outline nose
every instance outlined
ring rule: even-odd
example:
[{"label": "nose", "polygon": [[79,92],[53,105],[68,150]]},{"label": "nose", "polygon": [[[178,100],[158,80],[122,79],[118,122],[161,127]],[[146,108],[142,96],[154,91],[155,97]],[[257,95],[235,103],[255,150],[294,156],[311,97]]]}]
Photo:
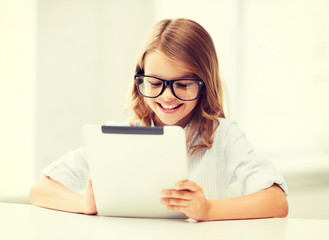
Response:
[{"label": "nose", "polygon": [[162,93],[160,97],[164,100],[166,101],[174,99],[175,97],[173,94],[171,89],[170,86],[165,86],[164,92]]}]

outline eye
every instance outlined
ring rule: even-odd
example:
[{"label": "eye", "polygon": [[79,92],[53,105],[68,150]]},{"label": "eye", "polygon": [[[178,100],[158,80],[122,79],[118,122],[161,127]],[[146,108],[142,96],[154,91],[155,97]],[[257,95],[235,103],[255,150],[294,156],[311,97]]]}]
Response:
[{"label": "eye", "polygon": [[182,81],[178,81],[175,83],[176,87],[181,88],[189,88],[195,85],[197,83],[193,81],[183,80]]},{"label": "eye", "polygon": [[147,83],[153,87],[158,87],[162,86],[162,82],[156,79],[151,78],[147,78]]},{"label": "eye", "polygon": [[192,84],[188,83],[190,84],[180,83],[175,84],[179,87],[186,88],[190,86]]},{"label": "eye", "polygon": [[153,82],[149,81],[148,83],[152,85],[153,86],[161,86],[162,84],[162,82]]}]

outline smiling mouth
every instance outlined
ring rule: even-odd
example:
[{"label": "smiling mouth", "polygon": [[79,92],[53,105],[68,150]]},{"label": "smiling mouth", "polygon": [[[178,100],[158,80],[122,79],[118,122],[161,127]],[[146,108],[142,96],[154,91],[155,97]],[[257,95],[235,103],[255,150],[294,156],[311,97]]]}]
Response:
[{"label": "smiling mouth", "polygon": [[160,108],[162,110],[166,112],[172,112],[179,109],[183,104],[183,103],[176,105],[167,105],[161,104],[157,102],[157,104]]}]

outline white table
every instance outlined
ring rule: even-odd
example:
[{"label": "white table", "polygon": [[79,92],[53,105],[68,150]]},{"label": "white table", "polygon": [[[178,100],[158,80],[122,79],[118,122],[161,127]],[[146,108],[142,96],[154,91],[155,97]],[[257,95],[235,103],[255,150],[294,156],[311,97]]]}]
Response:
[{"label": "white table", "polygon": [[86,239],[141,239],[146,240],[150,239],[154,240],[169,239],[209,240],[214,239],[250,239],[254,240],[259,239],[263,240],[300,239],[329,239],[329,220],[293,219],[268,219],[202,222],[194,222],[183,220],[159,219],[125,218],[115,218],[109,217],[91,216],[80,214],[75,214],[45,209],[26,204],[20,204],[0,203],[0,240],[7,240],[13,239],[17,240],[22,239],[27,240],[68,239],[72,240],[77,239],[81,240]]}]

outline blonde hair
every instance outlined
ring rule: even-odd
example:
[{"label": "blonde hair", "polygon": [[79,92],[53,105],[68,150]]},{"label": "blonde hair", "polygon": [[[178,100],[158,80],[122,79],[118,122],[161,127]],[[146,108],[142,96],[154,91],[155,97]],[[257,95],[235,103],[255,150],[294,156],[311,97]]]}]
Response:
[{"label": "blonde hair", "polygon": [[[218,117],[225,118],[223,107],[223,90],[219,72],[218,60],[214,44],[210,35],[200,24],[188,19],[166,19],[157,23],[152,29],[146,41],[138,58],[135,70],[135,74],[144,74],[144,61],[147,54],[155,49],[159,50],[172,60],[182,63],[199,78],[203,80],[205,86],[202,90],[198,103],[194,110],[191,127],[187,135],[187,141],[188,151],[192,154],[197,150],[211,148],[214,140],[214,133],[219,124]],[[131,107],[135,116],[135,120],[139,119],[143,126],[150,126],[155,114],[147,104],[144,98],[139,94],[135,84],[132,90],[132,103]],[[191,146],[194,136],[198,132],[202,143],[197,145]]]}]

